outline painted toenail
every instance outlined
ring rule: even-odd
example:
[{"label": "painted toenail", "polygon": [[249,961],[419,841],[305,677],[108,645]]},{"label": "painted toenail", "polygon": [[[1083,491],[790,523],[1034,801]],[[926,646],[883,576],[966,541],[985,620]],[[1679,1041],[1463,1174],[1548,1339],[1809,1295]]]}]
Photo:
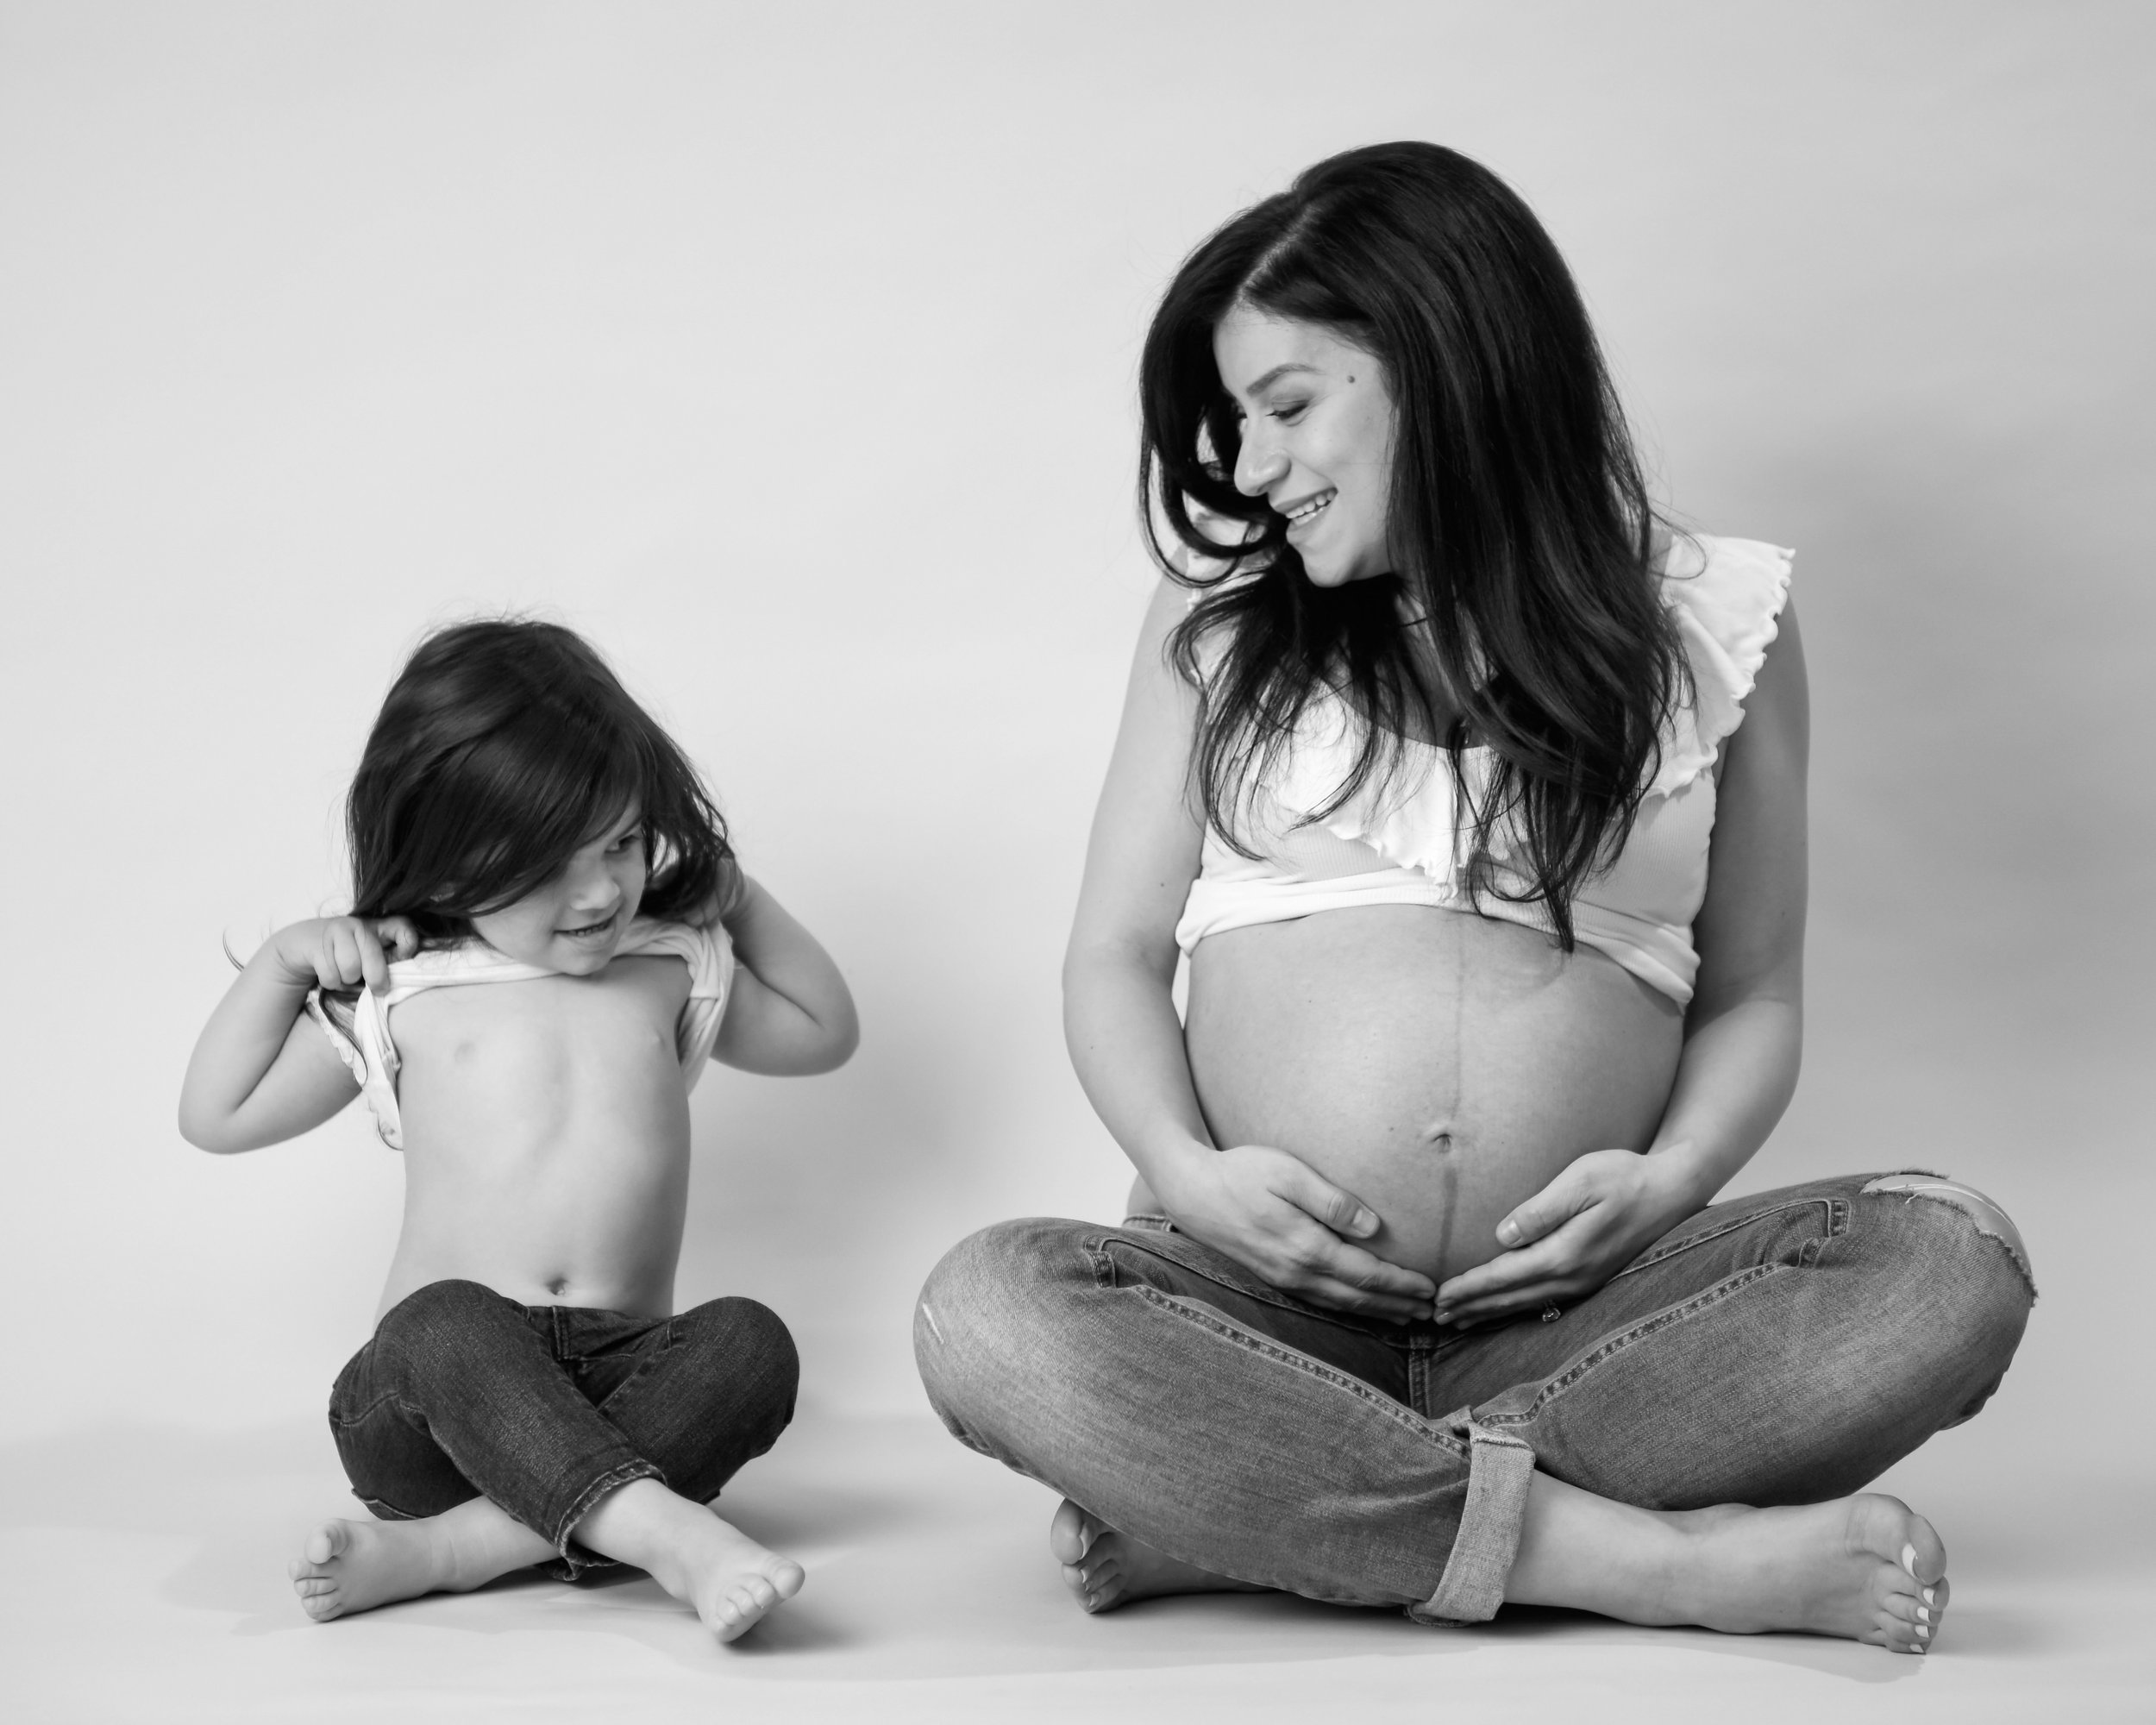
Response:
[{"label": "painted toenail", "polygon": [[1931,1632],[1927,1626],[1919,1625],[1916,1630],[1917,1636],[1921,1640],[1927,1640]]},{"label": "painted toenail", "polygon": [[1931,1621],[1930,1613],[1927,1608],[1920,1606],[1919,1610],[1919,1618],[1923,1622],[1927,1623]]},{"label": "painted toenail", "polygon": [[1913,1544],[1905,1544],[1902,1554],[1902,1565],[1914,1579],[1916,1576],[1915,1563],[1915,1552]]},{"label": "painted toenail", "polygon": [[1927,1606],[1934,1602],[1934,1591],[1933,1588],[1926,1587],[1921,1591],[1921,1598]]}]

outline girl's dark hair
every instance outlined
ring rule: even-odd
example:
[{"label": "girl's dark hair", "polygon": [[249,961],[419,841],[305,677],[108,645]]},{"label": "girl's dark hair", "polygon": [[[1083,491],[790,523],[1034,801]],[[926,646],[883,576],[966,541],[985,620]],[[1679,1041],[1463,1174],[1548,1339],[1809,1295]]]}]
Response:
[{"label": "girl's dark hair", "polygon": [[631,807],[640,810],[650,867],[642,913],[674,920],[701,920],[730,904],[740,879],[724,819],[693,767],[661,727],[635,702],[595,650],[571,630],[543,621],[514,618],[452,624],[423,640],[395,681],[372,731],[347,801],[356,917],[408,916],[430,942],[468,938],[473,916],[505,908],[544,882]]},{"label": "girl's dark hair", "polygon": [[[1659,757],[1658,737],[1674,705],[1690,697],[1688,670],[1650,564],[1654,524],[1635,454],[1583,302],[1555,247],[1525,204],[1486,168],[1438,145],[1404,141],[1353,150],[1322,161],[1212,235],[1181,265],[1152,321],[1142,357],[1141,505],[1152,550],[1169,574],[1201,595],[1170,638],[1170,658],[1200,695],[1193,780],[1208,821],[1239,849],[1235,825],[1313,698],[1335,688],[1369,721],[1354,769],[1315,819],[1401,769],[1407,734],[1440,736],[1461,793],[1470,893],[1545,905],[1561,946],[1572,950],[1572,898],[1620,850]],[[1308,581],[1280,516],[1234,486],[1240,420],[1213,362],[1214,328],[1236,304],[1326,327],[1379,361],[1396,418],[1388,513],[1395,574],[1323,589]],[[1400,618],[1403,599],[1428,622],[1437,677],[1430,680]],[[1175,541],[1227,565],[1216,575],[1181,573],[1163,543],[1162,522]],[[1247,526],[1250,538],[1231,551],[1198,525],[1193,505]],[[1493,771],[1479,796],[1469,797],[1462,756],[1471,743],[1492,749]],[[1509,888],[1495,877],[1492,837],[1507,826],[1517,837],[1506,860],[1526,881]],[[1200,644],[1217,630],[1224,651],[1209,667]]]}]

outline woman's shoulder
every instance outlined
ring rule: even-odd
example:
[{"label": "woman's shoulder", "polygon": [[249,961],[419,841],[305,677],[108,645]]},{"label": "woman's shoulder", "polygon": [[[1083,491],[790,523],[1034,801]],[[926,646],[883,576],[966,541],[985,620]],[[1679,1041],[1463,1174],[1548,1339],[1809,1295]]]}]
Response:
[{"label": "woman's shoulder", "polygon": [[1673,533],[1661,565],[1662,591],[1685,652],[1692,685],[1692,700],[1678,718],[1676,735],[1668,742],[1654,788],[1666,791],[1685,783],[1714,763],[1720,741],[1736,730],[1773,641],[1788,600],[1794,551],[1766,542],[1693,532]]},{"label": "woman's shoulder", "polygon": [[1778,620],[1788,599],[1794,551],[1766,542],[1693,533],[1673,536],[1662,563],[1662,591],[1693,662],[1695,678],[1704,674],[1740,701],[1748,693],[1778,630]]}]

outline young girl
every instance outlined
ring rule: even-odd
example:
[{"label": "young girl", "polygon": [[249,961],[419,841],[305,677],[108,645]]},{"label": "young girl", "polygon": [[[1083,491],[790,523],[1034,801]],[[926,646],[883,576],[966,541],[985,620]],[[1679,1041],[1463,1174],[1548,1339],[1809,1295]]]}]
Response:
[{"label": "young girl", "polygon": [[290,1571],[304,1609],[319,1621],[433,1590],[463,1590],[535,1563],[565,1578],[607,1560],[641,1566],[729,1640],[799,1588],[804,1573],[704,1507],[743,1463],[768,1449],[792,1415],[798,1359],[780,1320],[753,1300],[725,1298],[672,1314],[688,1176],[689,1093],[707,1056],[767,1075],[826,1072],[850,1057],[858,1032],[847,986],[819,944],[736,864],[721,817],[680,750],[578,636],[548,623],[498,620],[445,628],[421,645],[391,689],[348,796],[354,912],[280,929],[247,964],[199,1038],[179,1102],[180,1131],[216,1153],[247,1151],[304,1133],[364,1094],[384,1141],[406,1154],[405,1216],[373,1334],[333,1388],[329,1421],[354,1492],[378,1519],[317,1526]]}]

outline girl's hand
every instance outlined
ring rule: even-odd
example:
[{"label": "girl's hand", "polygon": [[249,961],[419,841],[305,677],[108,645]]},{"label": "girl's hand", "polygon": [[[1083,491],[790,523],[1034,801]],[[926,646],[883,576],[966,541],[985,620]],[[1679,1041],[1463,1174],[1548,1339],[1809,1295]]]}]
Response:
[{"label": "girl's hand", "polygon": [[385,945],[395,960],[409,958],[419,950],[420,937],[412,922],[400,916],[370,921],[347,916],[317,919],[289,925],[272,938],[277,959],[291,981],[334,991],[364,987],[377,992],[387,991],[389,958],[385,958]]},{"label": "girl's hand", "polygon": [[1618,1148],[1591,1152],[1570,1163],[1545,1189],[1512,1211],[1495,1230],[1507,1251],[1481,1266],[1451,1278],[1437,1290],[1437,1320],[1464,1327],[1569,1305],[1599,1289],[1670,1228],[1696,1208],[1679,1159],[1669,1151],[1651,1156]]},{"label": "girl's hand", "polygon": [[1180,1163],[1171,1193],[1159,1194],[1178,1228],[1225,1254],[1275,1287],[1313,1304],[1399,1321],[1430,1316],[1435,1286],[1427,1277],[1398,1266],[1351,1242],[1376,1234],[1382,1220],[1357,1197],[1333,1184],[1289,1152],[1265,1146],[1246,1145],[1192,1155]]}]

